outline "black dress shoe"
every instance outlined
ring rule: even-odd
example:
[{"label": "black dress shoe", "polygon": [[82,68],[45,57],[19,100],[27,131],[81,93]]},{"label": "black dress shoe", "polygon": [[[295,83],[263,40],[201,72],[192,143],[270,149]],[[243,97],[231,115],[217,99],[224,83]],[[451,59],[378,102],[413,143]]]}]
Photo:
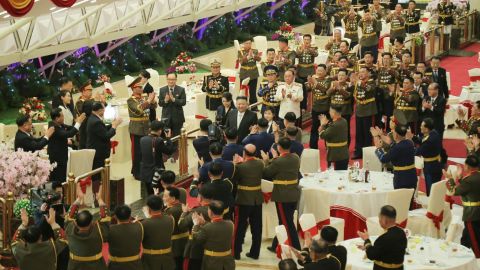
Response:
[{"label": "black dress shoe", "polygon": [[234,256],[235,260],[240,260],[241,258],[240,254],[235,254]]},{"label": "black dress shoe", "polygon": [[247,254],[246,252],[246,257],[248,257],[255,260],[258,260],[258,256],[254,257],[256,256],[252,256],[249,252]]},{"label": "black dress shoe", "polygon": [[276,249],[270,246],[268,246],[267,249],[268,250],[273,253],[276,253]]}]

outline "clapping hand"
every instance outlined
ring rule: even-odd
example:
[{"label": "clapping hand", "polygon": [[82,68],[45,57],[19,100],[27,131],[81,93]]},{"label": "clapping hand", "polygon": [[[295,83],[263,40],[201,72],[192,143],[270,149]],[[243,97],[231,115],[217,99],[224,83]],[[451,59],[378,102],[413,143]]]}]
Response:
[{"label": "clapping hand", "polygon": [[405,136],[408,140],[412,140],[413,136],[414,136],[410,128],[409,129],[408,127],[407,132]]},{"label": "clapping hand", "polygon": [[200,214],[199,214],[196,212],[195,211],[192,215],[192,218],[194,225],[202,225],[206,223],[204,217]]},{"label": "clapping hand", "polygon": [[279,125],[275,122],[272,123],[272,128],[273,132],[278,132],[279,130]]},{"label": "clapping hand", "polygon": [[423,100],[422,103],[422,107],[426,109],[430,109],[432,108],[432,104],[431,104],[425,100]]},{"label": "clapping hand", "polygon": [[264,161],[268,161],[269,159],[269,155],[262,150],[261,151],[261,156]]},{"label": "clapping hand", "polygon": [[113,128],[117,128],[122,122],[123,121],[122,118],[118,118],[112,121],[112,126]]},{"label": "clapping hand", "polygon": [[457,113],[459,118],[462,119],[465,117],[465,111],[464,111],[460,108],[458,108]]},{"label": "clapping hand", "polygon": [[272,155],[273,158],[277,158],[279,155],[277,151],[278,150],[276,150],[272,147],[270,151]]},{"label": "clapping hand", "polygon": [[310,232],[308,231],[307,230],[304,234],[304,247],[310,248],[309,247],[311,246],[312,242],[312,236]]},{"label": "clapping hand", "polygon": [[369,236],[368,231],[364,230],[366,231],[360,232],[362,231],[357,231],[358,236],[363,240],[365,240],[369,239]]},{"label": "clapping hand", "polygon": [[29,223],[29,218],[27,212],[25,208],[23,208],[20,210],[21,218],[21,224],[25,227],[27,227]]},{"label": "clapping hand", "polygon": [[152,104],[153,103],[154,103],[156,95],[155,92],[153,92],[149,94],[148,98],[148,102]]},{"label": "clapping hand", "polygon": [[475,147],[473,140],[473,137],[467,137],[465,141],[465,145],[468,151],[472,151],[476,148]]},{"label": "clapping hand", "polygon": [[327,117],[325,116],[327,115],[321,114],[319,117],[319,118],[321,125],[327,125],[329,121]]},{"label": "clapping hand", "polygon": [[49,211],[48,218],[46,215],[45,218],[47,219],[47,223],[51,225],[51,226],[55,224],[56,224],[55,218],[56,214],[55,210],[52,208],[50,208]]},{"label": "clapping hand", "polygon": [[190,211],[191,209],[187,206],[189,205],[183,204],[182,205],[182,212],[185,213]]},{"label": "clapping hand", "polygon": [[392,143],[392,140],[390,136],[386,135],[381,135],[381,138],[383,142],[389,145]]},{"label": "clapping hand", "polygon": [[213,80],[209,80],[208,84],[208,88],[213,88],[214,86]]},{"label": "clapping hand", "polygon": [[200,158],[198,162],[200,166],[200,167],[204,165],[205,161],[204,162],[203,158],[204,157]]},{"label": "clapping hand", "polygon": [[377,137],[374,137],[374,145],[378,150],[378,148],[382,148],[382,140]]},{"label": "clapping hand", "polygon": [[286,90],[284,89],[283,88],[281,94],[282,92],[282,97],[285,98],[286,94]]},{"label": "clapping hand", "polygon": [[243,162],[243,158],[237,154],[235,154],[233,158],[233,162],[234,164],[238,164]]},{"label": "clapping hand", "polygon": [[84,113],[83,113],[77,117],[76,122],[80,124],[82,124],[86,118],[86,114]]}]

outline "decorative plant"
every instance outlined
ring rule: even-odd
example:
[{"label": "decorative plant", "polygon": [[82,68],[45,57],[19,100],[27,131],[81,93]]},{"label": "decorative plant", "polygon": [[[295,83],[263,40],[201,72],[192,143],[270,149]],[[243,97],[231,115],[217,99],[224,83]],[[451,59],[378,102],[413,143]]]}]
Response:
[{"label": "decorative plant", "polygon": [[29,115],[32,120],[32,122],[44,122],[47,118],[47,116],[45,110],[45,106],[42,102],[41,100],[36,97],[30,97],[32,98],[27,98],[23,103],[22,107],[18,110],[21,115]]}]

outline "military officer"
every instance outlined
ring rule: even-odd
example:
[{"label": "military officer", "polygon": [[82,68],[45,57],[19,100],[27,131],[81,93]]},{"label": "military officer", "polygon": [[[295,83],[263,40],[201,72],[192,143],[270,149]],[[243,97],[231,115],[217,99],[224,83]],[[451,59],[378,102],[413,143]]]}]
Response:
[{"label": "military officer", "polygon": [[335,29],[333,33],[333,37],[329,39],[329,40],[325,46],[324,48],[329,51],[329,59],[330,61],[334,54],[334,53],[339,50],[340,44],[342,40],[342,34],[340,29]]},{"label": "military officer", "polygon": [[303,94],[302,85],[294,81],[295,76],[294,71],[288,69],[285,73],[285,82],[280,84],[279,85],[276,92],[275,99],[276,101],[280,102],[279,117],[280,119],[284,119],[286,114],[289,112],[293,112],[297,118],[297,119],[301,118],[301,108],[300,103],[304,98]]},{"label": "military officer", "polygon": [[[455,121],[459,128],[461,129],[468,135],[480,134],[480,101],[476,101],[473,106],[472,109],[472,113],[469,119],[468,120],[457,120]],[[458,111],[459,117],[461,119],[465,118],[465,112],[461,110]]]},{"label": "military officer", "polygon": [[396,225],[396,209],[390,205],[386,205],[381,208],[379,216],[379,220],[380,226],[386,231],[376,239],[374,243],[369,239],[369,232],[357,232],[361,239],[365,241],[363,245],[358,247],[365,251],[367,258],[374,262],[373,270],[397,269],[399,270],[404,269],[403,264],[407,246],[407,238],[404,230]]},{"label": "military officer", "polygon": [[275,95],[277,91],[278,85],[277,81],[279,69],[274,65],[269,65],[264,68],[264,76],[266,76],[267,81],[261,83],[260,89],[258,91],[258,96],[262,98],[262,106],[261,111],[263,115],[263,113],[267,107],[271,107],[274,111],[275,116],[279,113],[280,102],[275,100]]},{"label": "military officer", "polygon": [[106,206],[100,195],[98,200],[100,208],[100,219],[94,221],[91,213],[87,210],[83,210],[77,213],[79,208],[82,203],[83,194],[79,194],[82,196],[79,196],[71,207],[65,221],[65,231],[69,243],[70,259],[68,267],[68,270],[106,270],[107,268],[102,253],[103,243],[106,242],[109,234],[109,227],[111,219],[106,213]]},{"label": "military officer", "polygon": [[[348,66],[349,68],[353,68],[356,64],[358,60],[356,53],[350,52],[350,45],[348,41],[344,40],[341,41],[339,49],[342,53],[342,56],[346,57],[346,58],[348,61]],[[340,57],[339,60],[341,59]]]},{"label": "military officer", "polygon": [[376,31],[377,37],[380,37],[380,33],[382,29],[382,18],[385,17],[387,10],[381,5],[380,0],[373,0],[373,4],[369,6],[369,10],[372,17],[375,19],[376,23]]},{"label": "military officer", "polygon": [[449,43],[452,26],[454,23],[454,13],[456,9],[456,6],[449,0],[440,0],[442,1],[437,4],[438,20],[438,24],[442,25],[442,23],[445,27],[444,36],[445,43],[444,41],[444,49],[446,48],[450,48],[450,44]]},{"label": "military officer", "polygon": [[350,67],[350,63],[347,56],[346,56],[343,55],[338,58],[338,62],[336,66],[335,67],[331,67],[330,71],[328,72],[329,76],[334,80],[337,75],[337,74],[340,69],[344,69],[347,70],[347,77],[349,77],[352,72],[353,74],[354,70],[354,69]]},{"label": "military officer", "polygon": [[34,225],[28,226],[29,222],[28,214],[25,209],[21,209],[21,224],[14,235],[11,246],[13,254],[18,264],[18,267],[23,270],[35,270],[40,269],[53,270],[57,270],[57,255],[67,247],[67,242],[61,234],[61,229],[55,220],[55,212],[53,208],[50,208],[47,220],[48,223],[54,232],[54,237],[46,241],[41,241],[41,229]]},{"label": "military officer", "polygon": [[240,72],[239,76],[240,82],[247,78],[251,78],[248,85],[249,89],[249,104],[253,104],[257,102],[256,90],[259,74],[257,66],[257,62],[261,60],[261,55],[256,49],[252,49],[252,45],[253,39],[249,37],[243,40],[241,51],[240,49],[237,54],[237,60],[240,65]]},{"label": "military officer", "polygon": [[180,191],[175,187],[167,187],[163,194],[163,202],[166,207],[164,213],[173,217],[175,222],[174,223],[175,225],[173,233],[171,237],[172,243],[172,251],[176,267],[174,269],[181,270],[183,266],[183,259],[185,247],[188,240],[189,234],[188,229],[182,228],[181,230],[178,224],[179,220],[182,213],[182,205],[180,201]]},{"label": "military officer", "polygon": [[378,39],[377,32],[379,32],[378,28],[378,24],[377,20],[373,17],[369,10],[366,10],[363,19],[359,23],[359,27],[361,28],[362,34],[360,39],[361,51],[361,58],[363,58],[366,51],[369,51],[373,53],[375,61],[377,60],[378,52]]},{"label": "military officer", "polygon": [[407,50],[403,52],[402,57],[402,61],[399,67],[399,78],[400,82],[404,82],[402,81],[407,77],[412,77],[416,69],[416,65],[412,63],[412,55],[410,51]]},{"label": "military officer", "polygon": [[348,132],[347,131],[348,137],[347,142],[349,145],[351,140],[350,129],[350,120],[353,112],[352,101],[353,92],[352,87],[350,87],[347,81],[348,80],[347,73],[348,73],[346,69],[340,69],[338,73],[337,80],[332,82],[330,88],[327,93],[330,97],[330,102],[331,106],[335,106],[341,108],[341,113],[342,117],[346,120],[348,124],[347,126]]},{"label": "military officer", "polygon": [[350,49],[353,49],[358,43],[359,39],[358,34],[358,30],[359,26],[358,24],[361,19],[361,16],[357,14],[353,8],[351,8],[347,16],[344,17],[343,20],[345,27],[345,38],[347,38],[351,40],[350,45]]},{"label": "military officer", "polygon": [[205,77],[202,87],[202,91],[206,93],[207,97],[206,98],[206,106],[208,110],[212,111],[216,111],[219,106],[222,105],[222,99],[223,93],[229,91],[229,82],[226,76],[221,75],[220,71],[221,65],[221,60],[218,58],[213,58],[210,63],[212,74]]},{"label": "military officer", "polygon": [[[264,161],[266,166],[263,173],[264,178],[273,180],[274,186],[271,199],[276,205],[279,224],[284,225],[287,231],[289,243],[290,245],[298,250],[300,249],[300,245],[297,232],[295,228],[293,216],[297,206],[300,196],[300,191],[298,187],[298,174],[300,166],[300,159],[296,154],[290,153],[291,141],[290,139],[284,137],[279,139],[277,145],[277,149],[280,154],[278,155],[276,151],[272,151],[273,159],[270,160],[269,155],[262,151],[262,158]],[[278,242],[277,238],[274,238],[272,245],[267,249],[273,252],[275,252]]]},{"label": "military officer", "polygon": [[110,226],[108,237],[109,250],[109,254],[110,261],[108,267],[109,270],[142,270],[143,268],[140,252],[144,236],[144,229],[142,223],[138,221],[132,221],[130,206],[124,205],[116,206],[114,213],[118,223]]},{"label": "military officer", "polygon": [[[274,48],[268,48],[266,52],[266,60],[261,62],[261,69],[264,70],[266,69],[264,68],[270,65],[275,65],[275,60],[276,52]],[[265,82],[265,77],[264,80]]]},{"label": "military officer", "polygon": [[283,82],[284,80],[284,75],[287,70],[295,64],[295,52],[291,51],[289,48],[288,43],[288,39],[282,36],[278,40],[279,49],[276,56],[275,61],[275,65],[279,68],[279,72],[278,76],[279,80]]},{"label": "military officer", "polygon": [[405,19],[402,13],[403,10],[401,5],[397,4],[395,7],[395,10],[386,17],[386,22],[391,24],[390,25],[390,37],[392,45],[394,41],[397,37],[400,37],[405,38],[406,34],[405,29]]},{"label": "military officer", "polygon": [[[304,97],[308,96],[307,95],[307,89],[306,85],[307,81],[307,78],[315,73],[314,64],[315,57],[319,56],[318,55],[318,48],[311,46],[312,38],[311,34],[303,34],[303,44],[297,47],[296,54],[296,58],[298,58],[298,63],[296,72],[297,76],[297,81],[302,84]],[[307,99],[305,98],[301,103],[301,108],[304,112],[307,108]]]},{"label": "military officer", "polygon": [[242,246],[247,228],[249,223],[252,236],[252,244],[249,252],[246,253],[246,256],[253,259],[258,259],[260,251],[262,235],[262,210],[263,196],[261,190],[261,183],[263,174],[264,164],[261,160],[256,158],[256,147],[252,144],[246,144],[243,153],[243,158],[237,155],[234,160],[235,164],[235,173],[232,180],[237,186],[237,192],[235,200],[235,228],[234,255],[235,259],[240,259],[240,255],[242,251]]},{"label": "military officer", "polygon": [[187,230],[190,232],[187,244],[186,245],[184,255],[184,270],[200,270],[202,265],[203,253],[204,253],[203,246],[193,241],[192,232],[193,226],[194,226],[192,217],[194,212],[200,215],[204,218],[206,222],[210,222],[210,219],[208,215],[208,206],[212,199],[213,187],[208,185],[204,185],[199,191],[199,205],[191,209],[189,209],[184,203],[182,206],[182,214],[178,223],[179,229],[182,230]]},{"label": "military officer", "polygon": [[331,79],[327,75],[326,65],[320,63],[317,67],[315,75],[309,78],[307,84],[307,88],[312,94],[312,113],[311,111],[312,126],[310,138],[310,148],[314,149],[318,149],[318,129],[320,125],[319,118],[320,114],[327,114],[330,106],[330,96],[327,92],[331,86]]},{"label": "military officer", "polygon": [[175,220],[172,216],[162,213],[163,203],[162,198],[155,195],[150,195],[146,201],[146,205],[143,210],[145,215],[147,218],[142,221],[144,232],[144,236],[142,244],[143,248],[143,252],[142,261],[144,270],[152,270],[156,269],[169,270],[175,270],[175,264],[172,252],[172,236],[175,225]]},{"label": "military officer", "polygon": [[410,51],[405,47],[404,42],[404,38],[402,37],[396,37],[393,42],[393,46],[391,46],[391,52],[393,59],[393,65],[398,65],[402,63],[403,55],[404,53]]},{"label": "military officer", "polygon": [[371,78],[375,80],[377,79],[378,73],[378,67],[374,62],[374,56],[372,52],[368,51],[367,50],[364,54],[364,58],[360,60],[357,63],[356,70],[357,72],[360,67],[365,67],[369,69],[371,74]]},{"label": "military officer", "polygon": [[406,22],[405,23],[406,31],[407,35],[416,34],[420,32],[420,23],[421,25],[420,18],[420,10],[416,8],[416,3],[414,0],[410,0],[408,3],[408,8],[406,12],[405,17]]},{"label": "military officer", "polygon": [[403,82],[403,89],[398,90],[396,94],[395,103],[394,115],[395,117],[401,125],[406,125],[410,127],[411,131],[415,133],[417,128],[418,115],[418,111],[417,109],[421,100],[418,92],[413,89],[413,85],[414,81],[411,77],[406,77]]},{"label": "military officer", "polygon": [[354,87],[354,91],[353,96],[356,103],[356,138],[355,153],[353,159],[357,159],[362,157],[362,151],[363,147],[371,146],[372,138],[370,132],[370,127],[372,127],[377,113],[376,98],[376,85],[370,78],[370,74],[367,68],[360,68],[358,78],[355,75],[352,80]]},{"label": "military officer", "polygon": [[457,173],[455,177],[449,173],[444,171],[445,176],[448,180],[447,186],[449,187],[449,191],[454,195],[462,197],[463,211],[463,215],[462,219],[465,225],[461,240],[461,244],[472,249],[477,259],[480,258],[480,248],[479,244],[480,236],[480,175],[479,171],[480,165],[480,161],[478,157],[473,155],[470,155],[466,158],[464,167],[465,175],[462,179],[462,170],[460,166],[457,166]]},{"label": "military officer", "polygon": [[326,141],[327,151],[327,160],[329,164],[333,162],[335,170],[347,170],[348,166],[349,157],[348,142],[348,138],[347,134],[348,130],[348,124],[346,120],[342,118],[341,112],[342,108],[335,106],[331,106],[329,112],[331,120],[331,123],[325,115],[321,115],[320,118],[321,125],[319,129],[320,134],[320,138]]},{"label": "military officer", "polygon": [[[79,89],[81,95],[75,104],[75,113],[74,118],[78,117],[83,113],[85,113],[87,117],[91,114],[91,108],[93,101],[92,93],[93,89],[91,82],[91,80],[87,80]],[[79,132],[79,149],[86,149],[87,135],[86,129],[87,125],[86,120],[80,127]]]},{"label": "military officer", "polygon": [[140,171],[141,153],[140,138],[149,134],[150,121],[149,116],[150,110],[155,110],[157,103],[155,100],[155,92],[148,94],[148,98],[143,97],[143,87],[141,84],[141,77],[137,77],[129,86],[132,90],[133,94],[127,101],[128,110],[130,119],[129,123],[129,127],[132,149],[132,167],[131,172],[135,179],[140,179]]},{"label": "military officer", "polygon": [[208,217],[210,218],[210,222],[206,222],[204,217],[196,213],[191,214],[194,225],[192,231],[193,242],[204,246],[204,256],[202,262],[202,270],[235,270],[235,262],[233,257],[231,248],[232,238],[234,234],[234,224],[229,220],[224,220],[222,217],[224,206],[221,201],[213,201],[209,203],[208,212]]},{"label": "military officer", "polygon": [[377,117],[376,125],[385,127],[386,131],[390,131],[390,125],[389,127],[390,119],[393,115],[394,103],[394,98],[395,90],[399,76],[396,70],[392,65],[392,54],[387,52],[382,54],[382,67],[380,67],[378,71],[377,82],[379,95],[380,99],[377,103],[377,109],[379,109],[379,117]]},{"label": "military officer", "polygon": [[393,183],[395,189],[406,188],[411,188],[415,189],[417,185],[417,176],[414,162],[415,154],[415,148],[413,142],[405,138],[407,131],[407,127],[402,125],[396,125],[393,131],[393,136],[396,144],[386,153],[383,151],[381,141],[375,139],[375,145],[377,149],[375,153],[382,163],[386,163],[391,162],[393,165],[393,175],[394,173]]}]

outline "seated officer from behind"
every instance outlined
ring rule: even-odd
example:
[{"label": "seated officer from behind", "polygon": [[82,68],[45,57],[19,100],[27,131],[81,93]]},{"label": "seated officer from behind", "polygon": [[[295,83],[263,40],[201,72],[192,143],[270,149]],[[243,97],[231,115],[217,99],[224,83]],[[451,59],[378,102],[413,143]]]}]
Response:
[{"label": "seated officer from behind", "polygon": [[341,263],[337,258],[330,254],[330,250],[327,242],[321,240],[314,240],[310,246],[310,257],[312,258],[312,262],[305,264],[304,270],[315,270],[320,269],[337,270],[341,270]]},{"label": "seated officer from behind", "polygon": [[344,246],[338,245],[336,245],[337,238],[338,236],[338,232],[334,227],[330,226],[324,226],[321,230],[320,235],[321,239],[323,239],[328,245],[329,251],[331,255],[335,257],[340,261],[341,265],[341,270],[345,270],[347,261],[347,250]]}]

